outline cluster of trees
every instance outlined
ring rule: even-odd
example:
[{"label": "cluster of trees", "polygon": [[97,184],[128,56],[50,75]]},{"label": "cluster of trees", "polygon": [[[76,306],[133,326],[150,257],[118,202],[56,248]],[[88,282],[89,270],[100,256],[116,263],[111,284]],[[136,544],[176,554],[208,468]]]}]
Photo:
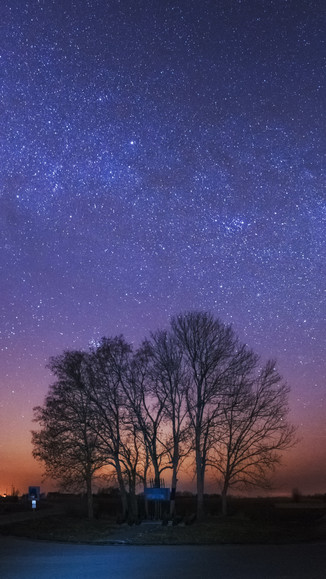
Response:
[{"label": "cluster of trees", "polygon": [[49,366],[55,378],[43,405],[35,408],[35,420],[41,428],[32,432],[33,456],[45,464],[45,475],[61,481],[61,486],[72,489],[82,484],[87,491],[89,514],[92,518],[92,482],[95,475],[105,467],[110,467],[119,485],[123,514],[137,515],[136,489],[140,483],[145,489],[151,476],[155,486],[159,487],[163,471],[171,471],[171,517],[173,513],[178,474],[184,460],[193,462],[197,488],[197,517],[202,516],[206,472],[208,468],[216,469],[221,486],[223,509],[226,513],[226,498],[230,487],[242,485],[267,486],[273,469],[280,459],[280,452],[290,447],[295,441],[294,428],[288,422],[288,387],[282,380],[271,360],[262,365],[257,355],[245,345],[240,343],[232,328],[206,312],[191,312],[173,317],[168,331],[155,331],[135,352],[122,336],[102,339],[98,346],[88,351],[68,351],[50,360]]}]

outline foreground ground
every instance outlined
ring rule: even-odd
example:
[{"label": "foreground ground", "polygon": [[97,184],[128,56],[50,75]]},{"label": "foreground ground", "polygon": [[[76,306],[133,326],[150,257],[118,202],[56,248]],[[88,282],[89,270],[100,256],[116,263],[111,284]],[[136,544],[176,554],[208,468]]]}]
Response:
[{"label": "foreground ground", "polygon": [[1,535],[12,535],[37,539],[78,543],[140,545],[206,545],[229,544],[281,544],[326,541],[326,517],[324,508],[298,507],[291,507],[264,511],[260,509],[257,513],[253,513],[249,516],[241,513],[225,518],[220,516],[208,517],[205,521],[188,525],[186,519],[175,526],[170,523],[165,526],[158,522],[146,521],[139,525],[117,524],[115,518],[108,518],[90,521],[80,516],[69,516],[61,512],[54,513],[50,510],[36,513],[26,513],[26,520],[3,518],[0,530]]},{"label": "foreground ground", "polygon": [[234,545],[212,546],[106,546],[64,544],[45,541],[35,541],[10,537],[2,537],[0,543],[0,579],[88,579],[92,578],[101,579],[176,579],[184,578],[191,579],[265,579],[325,579],[326,555],[325,544],[321,543],[293,545]]}]

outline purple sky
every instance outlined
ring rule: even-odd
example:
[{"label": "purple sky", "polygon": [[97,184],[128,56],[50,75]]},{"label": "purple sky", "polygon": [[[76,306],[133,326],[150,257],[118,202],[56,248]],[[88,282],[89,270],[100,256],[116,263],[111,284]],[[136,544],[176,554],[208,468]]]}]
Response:
[{"label": "purple sky", "polygon": [[42,403],[52,378],[45,368],[48,358],[68,348],[87,348],[92,340],[121,333],[136,345],[152,330],[167,326],[170,316],[191,309],[208,310],[233,326],[240,337],[265,359],[276,356],[279,370],[291,386],[291,418],[298,426],[301,443],[284,458],[288,465],[280,474],[281,488],[296,486],[307,492],[326,490],[325,360],[326,268],[325,122],[326,4],[317,0],[155,0],[122,0],[40,1],[3,0],[1,8],[0,218],[1,222],[0,282],[1,294],[0,353],[0,493],[14,485],[24,492],[26,485],[40,482],[40,470],[31,458],[30,430],[33,406]]}]

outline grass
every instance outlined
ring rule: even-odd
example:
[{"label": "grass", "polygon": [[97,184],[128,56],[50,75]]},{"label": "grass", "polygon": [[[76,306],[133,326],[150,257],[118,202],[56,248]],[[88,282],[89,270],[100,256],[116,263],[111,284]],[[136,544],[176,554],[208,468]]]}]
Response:
[{"label": "grass", "polygon": [[65,515],[51,516],[45,518],[13,523],[0,527],[0,533],[45,540],[79,543],[111,544],[156,545],[175,545],[250,544],[282,544],[300,542],[326,540],[326,521],[325,516],[318,520],[310,519],[307,523],[307,515],[305,519],[305,524],[300,524],[297,520],[284,517],[284,509],[281,518],[263,516],[261,520],[242,515],[232,516],[228,518],[218,517],[210,517],[206,521],[187,526],[164,526],[160,524],[143,523],[137,526],[117,525],[114,519],[87,521],[89,520]]},{"label": "grass", "polygon": [[2,534],[46,540],[83,543],[107,541],[110,536],[116,527],[115,522],[101,521],[96,521],[92,522],[85,519],[57,515],[39,519],[34,519],[11,523],[0,527],[0,533]]}]

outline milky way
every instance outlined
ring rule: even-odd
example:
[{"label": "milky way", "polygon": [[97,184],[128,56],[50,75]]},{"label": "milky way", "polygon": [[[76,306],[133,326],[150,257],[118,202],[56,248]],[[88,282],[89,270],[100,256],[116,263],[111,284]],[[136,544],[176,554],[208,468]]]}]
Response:
[{"label": "milky way", "polygon": [[84,348],[103,335],[123,334],[136,345],[150,331],[167,325],[170,315],[192,309],[208,310],[235,327],[236,332],[265,359],[276,356],[282,373],[292,387],[291,408],[307,445],[324,440],[326,270],[325,115],[326,8],[323,1],[239,0],[155,0],[22,1],[4,0],[1,10],[1,162],[0,171],[1,269],[1,335],[0,476],[9,484],[16,470],[8,458],[8,448],[29,456],[32,407],[42,402],[51,379],[45,367],[48,358],[68,348]]}]

